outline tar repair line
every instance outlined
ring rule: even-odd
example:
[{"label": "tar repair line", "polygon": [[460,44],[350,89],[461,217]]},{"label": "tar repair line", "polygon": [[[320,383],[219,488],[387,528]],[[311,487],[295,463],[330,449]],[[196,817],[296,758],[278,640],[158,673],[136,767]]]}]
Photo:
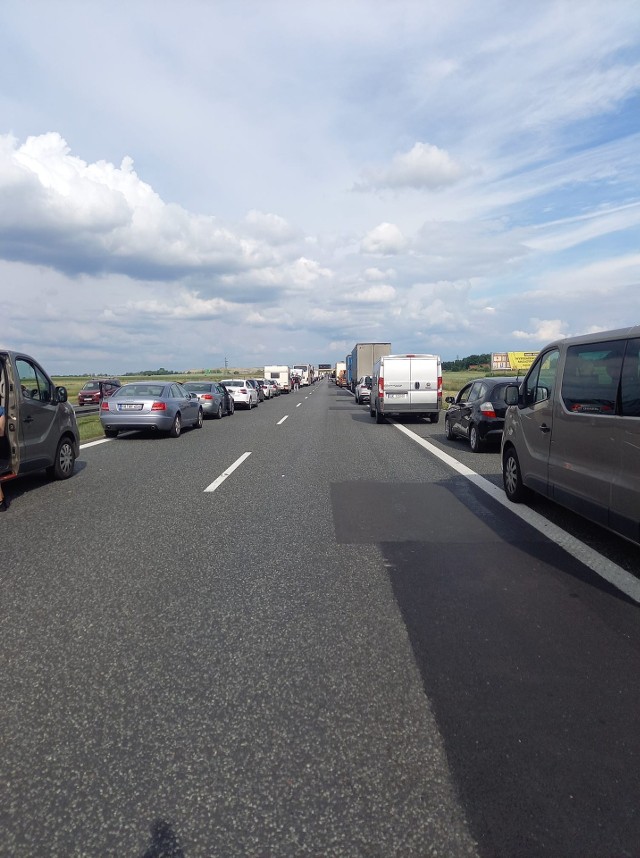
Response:
[{"label": "tar repair line", "polygon": [[204,492],[214,492],[227,478],[234,471],[251,455],[251,452],[246,452],[241,456],[225,471],[204,490]]},{"label": "tar repair line", "polygon": [[400,424],[392,420],[392,425],[467,479],[511,512],[516,515],[550,540],[566,550],[574,557],[635,601],[640,603],[640,581],[619,566],[528,507],[515,504],[508,500],[504,492],[492,483],[434,445]]}]

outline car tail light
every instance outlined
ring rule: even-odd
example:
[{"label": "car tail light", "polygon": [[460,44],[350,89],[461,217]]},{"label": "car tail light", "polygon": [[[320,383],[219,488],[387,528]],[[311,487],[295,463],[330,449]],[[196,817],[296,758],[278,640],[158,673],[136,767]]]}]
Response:
[{"label": "car tail light", "polygon": [[496,415],[493,404],[489,401],[485,401],[487,402],[482,403],[480,407],[480,412],[486,417],[495,419]]},{"label": "car tail light", "polygon": [[203,394],[201,398],[208,401],[211,400],[213,400],[213,395],[211,394]]},{"label": "car tail light", "polygon": [[167,407],[166,403],[159,401],[152,403],[151,410],[154,411],[165,411]]},{"label": "car tail light", "polygon": [[242,388],[238,391],[242,394],[246,394],[248,392],[246,388]]},{"label": "car tail light", "polygon": [[104,401],[101,404],[101,410],[109,411],[109,403],[108,403]]}]

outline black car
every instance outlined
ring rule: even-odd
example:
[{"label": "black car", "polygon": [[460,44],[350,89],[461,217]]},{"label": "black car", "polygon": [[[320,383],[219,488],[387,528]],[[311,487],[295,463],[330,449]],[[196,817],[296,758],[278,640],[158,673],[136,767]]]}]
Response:
[{"label": "black car", "polygon": [[474,380],[465,385],[456,396],[445,397],[449,407],[445,414],[445,432],[449,440],[464,438],[469,440],[472,451],[480,452],[490,443],[498,446],[501,439],[506,411],[505,392],[507,385],[516,383],[515,377],[488,377]]}]

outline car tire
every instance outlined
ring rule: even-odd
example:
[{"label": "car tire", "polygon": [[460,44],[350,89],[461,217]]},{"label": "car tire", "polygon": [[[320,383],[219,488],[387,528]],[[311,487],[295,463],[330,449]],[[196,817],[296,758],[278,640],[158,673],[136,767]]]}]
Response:
[{"label": "car tire", "polygon": [[180,413],[178,412],[175,416],[173,423],[169,432],[169,436],[173,438],[179,437],[181,430],[181,422]]},{"label": "car tire", "polygon": [[360,400],[358,394],[356,394],[358,393],[354,394],[354,399],[356,404],[360,404]]},{"label": "car tire", "polygon": [[195,428],[200,429],[203,427],[204,420],[204,416],[203,409],[199,408],[197,420],[195,426]]},{"label": "car tire", "polygon": [[471,424],[469,431],[469,437],[470,447],[473,452],[476,453],[482,452],[484,448],[484,443],[480,438],[478,430],[476,424]]},{"label": "car tire", "polygon": [[447,439],[451,441],[457,440],[454,433],[449,419],[445,415],[445,434]]},{"label": "car tire", "polygon": [[222,405],[220,402],[216,415],[216,419],[222,419],[223,415],[223,410]]},{"label": "car tire", "polygon": [[249,410],[251,410],[253,406],[253,404],[251,396],[249,396],[248,406],[247,404],[248,411]]},{"label": "car tire", "polygon": [[531,490],[525,486],[522,480],[521,472],[518,457],[513,447],[508,447],[505,451],[503,458],[503,484],[506,496],[512,503],[519,503],[525,501],[531,494]]},{"label": "car tire", "polygon": [[106,438],[115,438],[118,436],[119,430],[113,429],[104,429],[104,434]]},{"label": "car tire", "polygon": [[229,406],[228,415],[231,416],[234,414],[235,409],[235,405],[233,400],[231,400]]},{"label": "car tire", "polygon": [[47,468],[47,474],[52,478],[58,480],[62,480],[70,478],[73,474],[76,458],[72,442],[68,437],[63,437],[59,442],[57,446],[55,458],[53,465]]}]

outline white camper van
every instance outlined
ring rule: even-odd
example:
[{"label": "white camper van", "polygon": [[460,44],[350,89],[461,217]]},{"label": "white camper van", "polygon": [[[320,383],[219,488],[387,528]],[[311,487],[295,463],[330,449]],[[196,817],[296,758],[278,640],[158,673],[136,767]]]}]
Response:
[{"label": "white camper van", "polygon": [[291,388],[289,367],[284,365],[272,365],[264,367],[264,378],[266,379],[275,381],[281,393],[289,393]]},{"label": "white camper van", "polygon": [[372,384],[370,404],[370,416],[375,418],[377,423],[383,423],[385,416],[410,414],[427,418],[433,423],[438,423],[442,399],[442,373],[440,356],[427,354],[384,355],[373,365]]}]

